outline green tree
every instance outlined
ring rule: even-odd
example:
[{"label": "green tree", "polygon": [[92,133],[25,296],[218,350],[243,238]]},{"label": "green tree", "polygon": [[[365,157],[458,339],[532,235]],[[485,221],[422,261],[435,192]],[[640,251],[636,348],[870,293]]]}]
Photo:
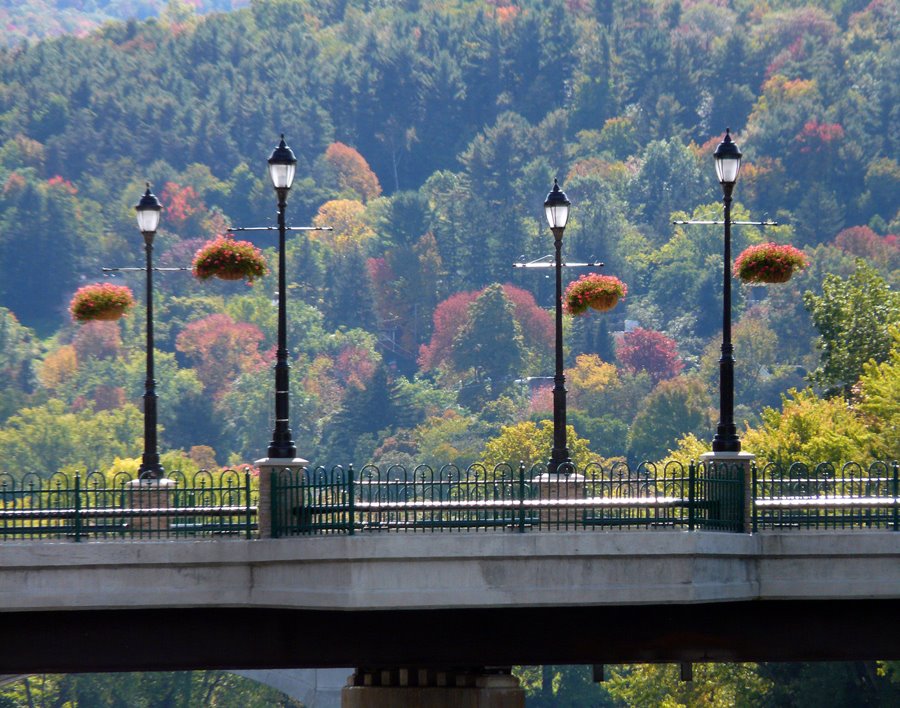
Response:
[{"label": "green tree", "polygon": [[817,345],[820,352],[820,364],[811,375],[811,380],[831,391],[840,391],[847,394],[863,372],[863,365],[870,360],[880,363],[888,359],[892,343],[890,327],[900,321],[900,293],[893,290],[874,268],[858,259],[856,271],[846,279],[827,274],[823,282],[821,296],[809,291],[803,295],[804,303],[820,336]]},{"label": "green tree", "polygon": [[764,704],[767,693],[771,690],[771,681],[760,677],[756,664],[694,664],[694,681],[688,682],[679,681],[677,665],[638,665],[613,667],[610,678],[603,685],[618,704],[632,706],[663,706],[673,708],[680,706],[705,707],[733,706],[747,708]]},{"label": "green tree", "polygon": [[866,422],[876,436],[874,444],[877,456],[882,459],[900,460],[900,326],[892,328],[893,344],[888,360],[880,363],[869,361],[863,367],[864,372],[859,381],[859,389],[860,399],[857,405],[858,410],[866,416]]},{"label": "green tree", "polygon": [[453,340],[451,358],[454,367],[460,371],[474,370],[478,380],[488,379],[492,393],[499,393],[510,384],[511,380],[523,364],[524,344],[519,323],[515,320],[513,304],[505,294],[502,286],[496,284],[486,288],[482,293],[469,307],[467,320]]},{"label": "green tree", "polygon": [[877,440],[874,432],[870,430],[862,416],[849,407],[842,398],[819,399],[812,390],[801,391],[791,390],[783,399],[782,411],[767,407],[761,412],[762,424],[758,427],[749,429],[742,435],[744,449],[758,456],[760,463],[772,462],[787,465],[798,462],[814,465],[824,462],[839,463],[871,460]]},{"label": "green tree", "polygon": [[700,433],[709,428],[709,397],[705,387],[697,377],[681,376],[660,382],[646,398],[630,426],[627,441],[629,461],[636,463],[646,460],[655,461],[662,458],[675,447],[679,438],[688,433]]},{"label": "green tree", "polygon": [[42,405],[24,408],[9,418],[0,430],[0,470],[17,478],[28,472],[46,477],[60,471],[77,469],[95,471],[108,466],[115,457],[129,457],[141,449],[143,436],[143,417],[136,407],[128,405],[118,409],[94,412],[89,408],[76,412],[70,412],[61,400],[53,399]]}]

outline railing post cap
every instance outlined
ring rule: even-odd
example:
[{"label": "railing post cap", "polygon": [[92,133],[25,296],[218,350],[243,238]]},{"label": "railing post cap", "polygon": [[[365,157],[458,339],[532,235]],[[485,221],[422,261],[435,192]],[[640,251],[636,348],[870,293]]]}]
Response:
[{"label": "railing post cap", "polygon": [[267,457],[256,460],[253,464],[257,467],[290,467],[294,468],[307,466],[310,462],[305,459],[297,457],[293,458],[271,458]]},{"label": "railing post cap", "polygon": [[162,478],[155,478],[148,477],[144,478],[138,478],[127,482],[126,486],[133,488],[142,488],[149,489],[168,488],[176,486],[177,484],[176,480],[164,477]]},{"label": "railing post cap", "polygon": [[741,451],[739,452],[711,452],[703,453],[699,459],[703,462],[730,461],[731,462],[750,462],[756,459],[755,455],[748,452]]}]

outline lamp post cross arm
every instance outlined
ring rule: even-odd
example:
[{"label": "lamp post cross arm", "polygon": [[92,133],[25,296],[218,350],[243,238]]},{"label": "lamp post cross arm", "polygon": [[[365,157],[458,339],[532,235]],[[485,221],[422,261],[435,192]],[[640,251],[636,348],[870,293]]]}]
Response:
[{"label": "lamp post cross arm", "polygon": [[[556,263],[552,254],[548,254],[532,261],[525,262],[524,259],[513,264],[513,268],[525,268],[530,269],[551,268],[555,267]],[[572,267],[576,268],[583,267],[603,267],[605,264],[599,261],[573,262],[562,260],[560,264],[561,267]]]},{"label": "lamp post cross arm", "polygon": [[[671,222],[675,225],[722,225],[726,222],[722,220],[675,220]],[[752,225],[765,227],[770,226],[778,226],[779,222],[771,220],[759,221],[735,220],[729,222],[733,225]]]},{"label": "lamp post cross arm", "polygon": [[[262,226],[260,227],[227,227],[226,231],[230,233],[249,231],[279,231],[279,226]],[[327,226],[314,226],[296,227],[293,226],[289,227],[285,227],[284,231],[333,231],[333,227]]]}]

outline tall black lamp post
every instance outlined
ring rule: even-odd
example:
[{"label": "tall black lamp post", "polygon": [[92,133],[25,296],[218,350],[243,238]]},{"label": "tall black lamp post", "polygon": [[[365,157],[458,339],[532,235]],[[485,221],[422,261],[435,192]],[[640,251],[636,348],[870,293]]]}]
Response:
[{"label": "tall black lamp post", "polygon": [[160,221],[162,206],[158,199],[151,191],[148,183],[146,192],[135,207],[138,225],[144,240],[146,260],[146,369],[145,392],[143,397],[144,413],[144,449],[138,476],[143,479],[160,479],[164,477],[164,471],[160,461],[157,438],[157,399],[154,366],[154,356],[152,262],[153,241]]},{"label": "tall black lamp post", "polygon": [[714,153],[716,172],[723,191],[724,213],[724,264],[723,287],[723,338],[719,363],[720,377],[720,418],[712,445],[713,452],[741,452],[741,441],[737,434],[734,419],[734,351],[731,339],[731,283],[732,279],[731,244],[731,213],[732,193],[740,171],[742,153],[731,139],[730,130],[726,130],[726,135]]},{"label": "tall black lamp post", "polygon": [[268,169],[278,199],[279,261],[278,284],[278,336],[275,372],[275,419],[273,436],[268,448],[268,458],[296,458],[296,447],[292,437],[289,418],[289,375],[290,367],[286,342],[286,295],[285,250],[286,233],[285,212],[287,196],[293,182],[297,161],[292,150],[287,146],[282,135],[279,145],[274,149],[268,160]]},{"label": "tall black lamp post", "polygon": [[555,370],[553,394],[553,419],[554,423],[553,446],[548,466],[548,473],[558,473],[560,465],[564,467],[564,471],[570,471],[571,459],[567,445],[566,422],[566,393],[563,363],[562,263],[561,254],[562,238],[566,226],[571,203],[560,189],[556,179],[553,188],[544,203],[546,217],[554,237],[555,255]]}]

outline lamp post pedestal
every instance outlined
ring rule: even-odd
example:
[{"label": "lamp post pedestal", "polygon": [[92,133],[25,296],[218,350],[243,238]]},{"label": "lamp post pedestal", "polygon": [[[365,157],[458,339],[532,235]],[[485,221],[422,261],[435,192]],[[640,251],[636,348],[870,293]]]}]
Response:
[{"label": "lamp post pedestal", "polygon": [[147,516],[139,515],[128,520],[129,527],[138,535],[166,534],[170,527],[171,518],[163,512],[171,508],[176,484],[175,480],[169,478],[148,476],[129,481],[126,486],[129,509],[147,510]]},{"label": "lamp post pedestal", "polygon": [[[713,503],[719,502],[722,506],[728,496],[728,492],[725,486],[734,474],[740,474],[743,482],[741,490],[742,497],[740,506],[741,512],[740,526],[744,533],[750,533],[752,529],[752,487],[751,464],[755,459],[755,455],[745,452],[719,452],[713,451],[699,456],[704,468],[702,474],[707,478],[708,500]],[[717,474],[717,479],[722,480],[725,484],[713,484],[709,483],[710,474],[713,469],[725,474]]]},{"label": "lamp post pedestal", "polygon": [[288,458],[278,458],[268,457],[254,461],[255,466],[259,469],[259,488],[257,505],[258,538],[272,538],[272,476],[284,470],[298,470],[304,468],[309,464],[308,460],[296,457]]},{"label": "lamp post pedestal", "polygon": [[[555,472],[546,472],[534,478],[531,483],[535,493],[534,497],[542,501],[553,500],[560,501],[585,498],[586,477],[576,473],[572,464],[566,465],[560,465]],[[576,525],[580,512],[575,509],[549,507],[541,509],[539,520],[541,530],[573,530]]]}]

